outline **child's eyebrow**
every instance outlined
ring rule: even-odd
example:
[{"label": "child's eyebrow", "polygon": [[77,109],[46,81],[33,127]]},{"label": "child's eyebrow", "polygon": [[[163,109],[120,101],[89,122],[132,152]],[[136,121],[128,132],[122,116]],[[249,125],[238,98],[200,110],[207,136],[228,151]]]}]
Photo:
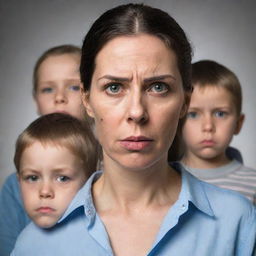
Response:
[{"label": "child's eyebrow", "polygon": [[64,82],[71,83],[80,83],[80,79],[78,78],[72,78],[74,79],[71,78],[69,79],[65,79]]},{"label": "child's eyebrow", "polygon": [[[37,82],[39,83],[37,84],[53,84],[53,85],[58,81],[54,80],[42,80]],[[71,82],[71,83],[73,82],[80,83],[80,79],[78,78],[67,78],[61,81],[67,82]]]},{"label": "child's eyebrow", "polygon": [[23,168],[18,172],[21,174],[25,174],[23,173],[29,172],[35,174],[40,174],[40,172],[39,171],[32,168]]},{"label": "child's eyebrow", "polygon": [[54,174],[63,173],[67,171],[71,172],[69,171],[74,172],[74,169],[69,168],[71,167],[66,167],[64,166],[62,167],[56,168],[51,170],[51,172],[56,173]]}]

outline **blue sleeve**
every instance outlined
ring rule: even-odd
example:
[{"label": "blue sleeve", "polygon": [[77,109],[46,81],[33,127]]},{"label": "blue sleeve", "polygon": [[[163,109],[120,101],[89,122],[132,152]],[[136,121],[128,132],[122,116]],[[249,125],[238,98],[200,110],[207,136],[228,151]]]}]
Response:
[{"label": "blue sleeve", "polygon": [[30,221],[24,209],[22,201],[20,194],[19,184],[15,173],[12,173],[6,180],[0,192],[0,256],[9,256],[15,244],[17,238],[19,234],[23,229]]},{"label": "blue sleeve", "polygon": [[242,217],[244,218],[241,221],[240,226],[240,230],[238,234],[237,250],[237,254],[235,255],[243,256],[247,255],[249,256],[256,255],[256,250],[255,252],[256,246],[256,209],[253,205],[250,212],[246,215]]}]

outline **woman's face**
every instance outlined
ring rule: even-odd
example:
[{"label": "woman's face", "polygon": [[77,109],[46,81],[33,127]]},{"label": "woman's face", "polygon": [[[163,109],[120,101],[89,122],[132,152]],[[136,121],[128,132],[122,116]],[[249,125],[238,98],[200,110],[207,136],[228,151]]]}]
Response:
[{"label": "woman's face", "polygon": [[88,112],[95,120],[95,127],[97,136],[103,148],[104,156],[104,164],[110,162],[121,166],[128,169],[136,170],[150,167],[160,161],[166,161],[167,157],[167,153],[175,135],[178,123],[184,104],[184,93],[182,85],[182,81],[178,67],[175,53],[171,50],[157,37],[145,34],[133,36],[120,36],[108,42],[98,54],[95,61],[96,65],[92,80],[91,88],[89,92],[84,95],[83,99]]}]

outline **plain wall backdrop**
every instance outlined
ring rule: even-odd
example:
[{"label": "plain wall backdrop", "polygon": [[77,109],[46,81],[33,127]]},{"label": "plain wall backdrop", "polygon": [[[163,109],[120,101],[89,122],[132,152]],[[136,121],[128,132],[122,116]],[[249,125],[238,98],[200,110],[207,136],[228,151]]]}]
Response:
[{"label": "plain wall backdrop", "polygon": [[[3,183],[5,178],[11,173],[15,171],[13,159],[15,141],[19,133],[32,121],[37,117],[35,105],[31,94],[32,88],[32,74],[34,65],[37,59],[47,48],[66,43],[70,43],[81,46],[83,38],[93,21],[103,12],[108,9],[129,1],[105,0],[43,0],[0,0],[0,109],[0,187]],[[255,26],[256,10],[255,1],[251,0],[152,0],[143,2],[164,10],[171,14],[185,30],[194,48],[193,62],[202,59],[212,59],[225,65],[235,72],[242,84],[243,96],[243,111],[246,115],[244,126],[240,134],[234,137],[232,144],[241,151],[246,165],[256,169],[255,145],[256,125],[256,75],[256,30]]]}]

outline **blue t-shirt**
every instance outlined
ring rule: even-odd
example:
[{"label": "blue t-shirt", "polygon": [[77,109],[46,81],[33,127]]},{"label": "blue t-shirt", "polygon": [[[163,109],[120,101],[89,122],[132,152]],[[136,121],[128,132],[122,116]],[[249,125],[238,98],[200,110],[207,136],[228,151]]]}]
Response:
[{"label": "blue t-shirt", "polygon": [[[159,231],[151,248],[147,255],[150,256],[167,256],[171,255],[184,256],[192,255],[195,256],[251,256],[255,244],[256,230],[256,209],[247,199],[234,192],[222,189],[198,180],[178,165],[174,169],[180,169],[182,177],[182,185],[180,194],[178,199],[175,203],[169,210],[164,218]],[[57,256],[55,255],[68,256],[72,255],[81,256],[114,256],[105,227],[95,209],[91,192],[92,183],[101,175],[101,172],[95,172],[77,194],[60,220],[57,225],[49,229],[41,229],[31,222],[22,232],[18,239],[11,256],[26,256],[30,255],[45,256]]]},{"label": "blue t-shirt", "polygon": [[17,238],[20,233],[23,229],[30,221],[30,220],[25,211],[23,205],[21,197],[20,192],[19,184],[17,178],[16,173],[12,173],[6,180],[0,192],[0,256],[9,256],[14,247]]}]

